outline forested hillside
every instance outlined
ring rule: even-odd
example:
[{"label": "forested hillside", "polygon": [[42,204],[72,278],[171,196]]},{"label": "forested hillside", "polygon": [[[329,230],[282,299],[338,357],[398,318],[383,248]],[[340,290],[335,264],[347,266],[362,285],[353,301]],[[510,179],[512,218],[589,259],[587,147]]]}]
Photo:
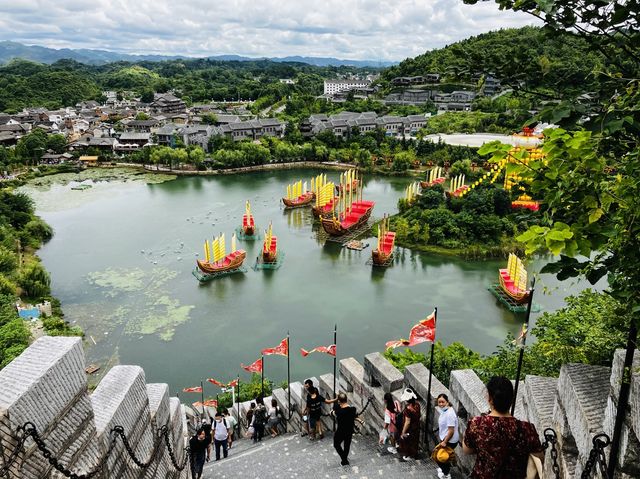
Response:
[{"label": "forested hillside", "polygon": [[[82,100],[99,99],[103,90],[132,91],[152,97],[152,92],[165,92],[173,88],[188,103],[214,100],[249,99],[253,100],[263,97],[272,97],[275,101],[296,93],[318,95],[322,93],[323,78],[331,78],[351,72],[368,71],[349,67],[317,67],[301,63],[278,63],[265,60],[260,61],[226,62],[207,60],[178,60],[159,62],[117,62],[99,66],[82,64],[72,60],[61,60],[49,65],[20,60],[14,60],[0,68],[0,111],[13,112],[29,106],[40,106],[55,108],[72,105]],[[287,85],[279,82],[283,77],[296,80],[295,85]]]},{"label": "forested hillside", "polygon": [[472,37],[453,44],[404,61],[398,65],[385,70],[382,76],[383,82],[388,82],[398,76],[416,76],[431,73],[440,73],[444,82],[468,82],[477,83],[485,74],[498,74],[503,85],[524,92],[534,92],[542,97],[554,98],[560,94],[574,93],[579,94],[596,90],[598,80],[594,72],[601,70],[605,58],[588,45],[586,41],[570,34],[549,35],[543,28],[525,27],[518,29],[504,29]]}]

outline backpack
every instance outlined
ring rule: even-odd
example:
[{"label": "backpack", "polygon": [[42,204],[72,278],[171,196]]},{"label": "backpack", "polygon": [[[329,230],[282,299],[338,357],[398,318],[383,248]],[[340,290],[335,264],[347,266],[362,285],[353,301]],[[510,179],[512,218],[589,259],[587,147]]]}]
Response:
[{"label": "backpack", "polygon": [[254,424],[260,426],[264,425],[267,421],[266,414],[266,409],[263,405],[262,407],[257,408],[254,413]]},{"label": "backpack", "polygon": [[[226,420],[223,416],[222,420],[222,424],[224,425],[225,432],[227,432],[227,437],[228,435],[228,426],[226,422]],[[218,422],[214,420],[214,424],[212,432],[213,432],[213,436],[215,437],[215,432],[217,428]]]}]

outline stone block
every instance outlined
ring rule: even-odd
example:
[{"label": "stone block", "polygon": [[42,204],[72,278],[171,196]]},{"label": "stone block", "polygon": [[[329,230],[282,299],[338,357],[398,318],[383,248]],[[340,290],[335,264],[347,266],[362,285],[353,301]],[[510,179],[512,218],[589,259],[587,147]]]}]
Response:
[{"label": "stone block", "polygon": [[[629,407],[630,414],[627,415],[630,426],[634,433],[638,441],[640,441],[640,351],[636,350],[634,356],[631,379],[631,388],[629,398]],[[621,349],[615,352],[613,360],[610,380],[611,388],[611,395],[616,409],[622,380],[624,362],[626,351]]]},{"label": "stone block", "polygon": [[526,419],[534,425],[541,436],[545,428],[552,427],[553,410],[556,399],[558,378],[550,378],[532,375],[529,375],[525,377],[523,396],[525,413]]},{"label": "stone block", "polygon": [[558,401],[562,406],[567,418],[567,424],[575,441],[579,456],[579,460],[583,465],[592,447],[592,437],[602,431],[604,416],[610,385],[610,369],[605,367],[593,366],[582,364],[564,364],[561,369],[560,376],[558,380]]},{"label": "stone block", "polygon": [[346,391],[352,393],[355,383],[362,384],[364,383],[364,369],[360,363],[356,359],[351,357],[352,358],[346,358],[339,361],[340,380],[342,385],[343,380],[347,386]]},{"label": "stone block", "polygon": [[404,380],[404,375],[397,369],[379,352],[375,352],[365,355],[364,361],[364,380],[366,384],[373,387],[380,386],[387,393],[402,387]]},{"label": "stone block", "polygon": [[[85,473],[91,470],[105,451],[95,439],[96,435],[93,411],[87,392],[84,355],[80,338],[62,337],[44,337],[37,340],[17,358],[0,371],[0,450],[10,451],[15,443],[12,437],[18,427],[27,422],[32,422],[49,448],[76,473]],[[50,465],[40,453],[31,448],[25,453],[23,466],[15,465],[11,470],[15,477],[28,479],[34,477],[45,477],[52,474]]]},{"label": "stone block", "polygon": [[333,374],[329,373],[330,374],[325,374],[320,376],[319,381],[319,388],[322,396],[328,399],[334,398],[337,393],[338,392],[334,392],[333,382],[334,378]]},{"label": "stone block", "polygon": [[[131,446],[140,461],[147,461],[153,449],[153,435],[144,372],[139,366],[114,366],[102,380],[92,395],[91,399],[95,413],[97,436],[98,441],[106,448],[111,440],[111,431],[116,425],[122,426]],[[121,441],[117,441],[114,453],[107,462],[107,469],[110,477],[116,477],[128,479],[137,479],[140,474],[140,470],[129,457]]]},{"label": "stone block", "polygon": [[[419,397],[425,400],[427,399],[427,395],[429,380],[429,369],[420,363],[410,364],[405,368],[404,379],[406,386],[412,388]],[[439,394],[446,394],[451,400],[451,393],[439,380],[435,375],[431,375],[431,389],[430,394],[432,407],[436,405],[436,399]]]},{"label": "stone block", "polygon": [[486,397],[486,387],[473,370],[466,369],[464,370],[456,370],[451,372],[449,390],[451,394],[449,398],[453,407],[461,415],[461,407],[466,413],[468,418],[472,418],[488,411],[489,407]]}]

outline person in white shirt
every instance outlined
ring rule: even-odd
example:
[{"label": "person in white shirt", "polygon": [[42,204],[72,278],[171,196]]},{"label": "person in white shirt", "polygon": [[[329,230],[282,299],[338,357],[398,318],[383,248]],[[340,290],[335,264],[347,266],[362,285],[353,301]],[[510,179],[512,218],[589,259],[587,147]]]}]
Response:
[{"label": "person in white shirt", "polygon": [[235,425],[237,425],[237,421],[234,416],[231,415],[228,409],[225,409],[223,416],[227,424],[229,432],[228,449],[231,449],[234,438]]},{"label": "person in white shirt", "polygon": [[[438,424],[438,436],[440,440],[439,446],[453,449],[457,446],[459,441],[458,420],[457,414],[452,407],[446,394],[440,394],[437,399],[437,402],[440,413]],[[451,461],[444,463],[438,462],[439,467],[437,476],[441,479],[451,479],[450,471],[451,467]]]},{"label": "person in white shirt", "polygon": [[216,461],[220,460],[220,446],[223,450],[223,457],[227,459],[228,452],[229,428],[225,418],[220,411],[216,411],[215,420],[212,425],[212,432],[215,448]]}]

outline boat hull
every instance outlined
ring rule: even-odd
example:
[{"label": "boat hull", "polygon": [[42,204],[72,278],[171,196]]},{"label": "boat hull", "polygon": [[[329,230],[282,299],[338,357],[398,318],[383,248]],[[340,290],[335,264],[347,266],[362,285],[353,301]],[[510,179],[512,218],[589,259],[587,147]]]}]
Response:
[{"label": "boat hull", "polygon": [[501,272],[499,272],[499,283],[501,288],[504,293],[516,302],[520,304],[527,302],[529,297],[529,291],[515,288],[508,275]]},{"label": "boat hull", "polygon": [[219,273],[236,269],[241,267],[246,257],[246,252],[243,250],[238,250],[229,254],[222,260],[215,263],[210,263],[201,260],[197,260],[197,265],[201,272],[208,274]]},{"label": "boat hull", "polygon": [[391,258],[392,257],[392,253],[386,253],[381,251],[375,248],[372,252],[372,261],[374,265],[385,265]]},{"label": "boat hull", "polygon": [[321,217],[321,223],[325,231],[332,236],[342,236],[357,228],[368,220],[374,207],[371,206],[359,217],[357,221],[352,224],[345,226],[339,221],[331,217]]},{"label": "boat hull", "polygon": [[293,199],[282,198],[282,202],[286,208],[294,208],[306,206],[310,204],[315,198],[315,193],[307,193],[297,198]]},{"label": "boat hull", "polygon": [[255,233],[255,226],[243,226],[243,234],[247,236],[253,236]]}]

